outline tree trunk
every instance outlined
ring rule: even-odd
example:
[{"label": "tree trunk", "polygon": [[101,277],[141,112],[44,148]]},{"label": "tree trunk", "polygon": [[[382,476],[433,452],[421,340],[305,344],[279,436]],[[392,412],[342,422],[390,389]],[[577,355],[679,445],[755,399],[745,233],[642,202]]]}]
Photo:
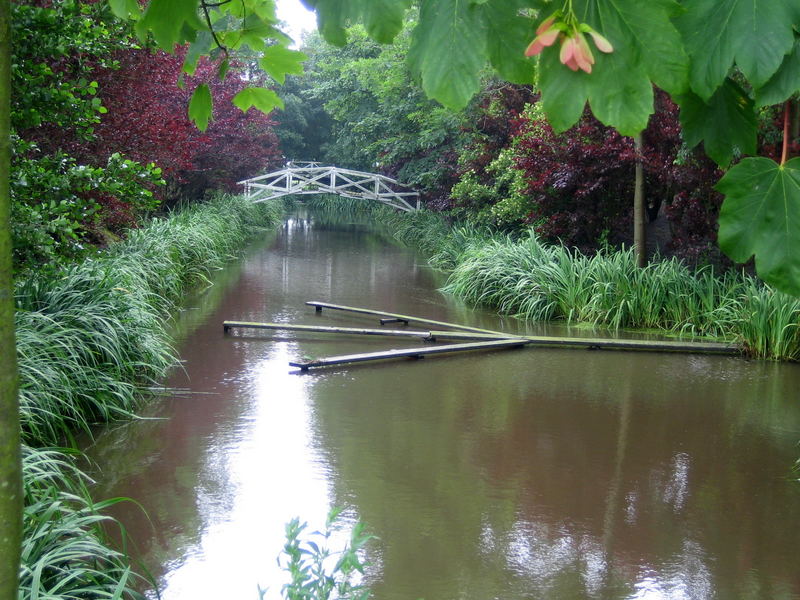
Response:
[{"label": "tree trunk", "polygon": [[20,549],[22,532],[22,491],[16,353],[15,341],[10,221],[10,84],[11,45],[10,32],[10,0],[0,0],[0,600],[17,600]]},{"label": "tree trunk", "polygon": [[644,183],[643,168],[641,158],[642,141],[641,134],[637,134],[634,138],[634,147],[636,155],[635,178],[634,207],[634,249],[636,257],[637,266],[644,267],[647,262],[646,229],[646,212],[644,192]]}]

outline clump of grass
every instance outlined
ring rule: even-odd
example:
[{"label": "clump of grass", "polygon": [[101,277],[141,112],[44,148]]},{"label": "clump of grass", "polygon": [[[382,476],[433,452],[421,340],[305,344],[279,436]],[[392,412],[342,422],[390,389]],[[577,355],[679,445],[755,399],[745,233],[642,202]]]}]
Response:
[{"label": "clump of grass", "polygon": [[766,356],[779,360],[800,360],[800,299],[778,292],[751,279],[747,281],[741,293],[741,303],[731,318],[737,323],[735,334],[753,356]]},{"label": "clump of grass", "polygon": [[[322,194],[303,196],[302,202],[313,214],[315,218],[320,218],[324,221],[330,219],[339,224],[344,220],[354,220],[359,221],[371,215],[374,210],[381,210],[385,206],[377,202],[365,199],[350,198],[331,194]],[[290,207],[294,207],[297,196],[286,196],[290,203]]]},{"label": "clump of grass", "polygon": [[155,219],[100,256],[19,282],[17,289],[17,331],[20,377],[20,395],[23,433],[29,444],[58,444],[75,429],[89,430],[92,424],[130,415],[135,407],[139,386],[163,375],[175,359],[163,324],[189,288],[208,281],[208,276],[236,254],[248,236],[257,226],[274,225],[282,213],[280,205],[266,203],[254,205],[241,198],[223,195],[210,203],[192,206],[167,218]]},{"label": "clump of grass", "polygon": [[660,329],[673,334],[710,337],[740,341],[746,351],[753,356],[781,360],[800,360],[800,300],[778,293],[750,276],[734,272],[718,275],[709,266],[693,271],[677,259],[657,260],[642,268],[636,266],[632,249],[586,256],[574,250],[542,244],[532,235],[519,240],[499,236],[468,246],[452,271],[444,290],[470,302],[496,308],[499,312],[534,320],[562,319],[571,322],[588,322],[613,329],[630,328]]},{"label": "clump of grass", "polygon": [[118,498],[98,503],[92,501],[87,487],[88,479],[75,465],[68,453],[54,449],[37,449],[23,447],[23,462],[25,505],[23,516],[23,537],[19,589],[19,597],[32,600],[53,600],[81,598],[126,598],[137,600],[144,597],[133,589],[137,575],[133,574],[124,554],[110,548],[104,527],[120,525],[110,517],[102,515],[102,510],[126,499]]},{"label": "clump of grass", "polygon": [[87,431],[93,423],[109,421],[130,415],[136,404],[137,384],[161,375],[174,361],[167,337],[163,332],[163,322],[153,295],[140,287],[125,288],[133,282],[121,280],[119,272],[101,260],[93,260],[66,268],[57,280],[29,280],[18,287],[17,346],[20,374],[20,398],[22,431],[29,442],[39,444],[58,444],[75,429]]}]

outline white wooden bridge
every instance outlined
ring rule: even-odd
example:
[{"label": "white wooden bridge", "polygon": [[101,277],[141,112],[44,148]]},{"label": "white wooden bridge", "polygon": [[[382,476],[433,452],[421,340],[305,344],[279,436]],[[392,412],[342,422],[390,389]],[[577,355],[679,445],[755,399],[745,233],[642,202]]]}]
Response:
[{"label": "white wooden bridge", "polygon": [[289,161],[283,168],[277,171],[238,182],[244,186],[247,198],[256,203],[287,195],[334,194],[350,198],[373,200],[403,211],[414,211],[419,209],[419,193],[393,179],[382,175],[356,171],[308,161]]}]

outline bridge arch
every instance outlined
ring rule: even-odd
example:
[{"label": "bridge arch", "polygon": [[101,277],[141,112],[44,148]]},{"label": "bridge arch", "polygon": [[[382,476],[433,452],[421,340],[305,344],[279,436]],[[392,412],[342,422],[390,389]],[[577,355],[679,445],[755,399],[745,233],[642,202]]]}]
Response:
[{"label": "bridge arch", "polygon": [[393,179],[382,175],[323,165],[312,161],[289,161],[283,168],[277,171],[237,182],[245,187],[245,197],[256,203],[287,195],[334,194],[346,197],[376,201],[402,211],[414,211],[419,209],[419,193]]}]

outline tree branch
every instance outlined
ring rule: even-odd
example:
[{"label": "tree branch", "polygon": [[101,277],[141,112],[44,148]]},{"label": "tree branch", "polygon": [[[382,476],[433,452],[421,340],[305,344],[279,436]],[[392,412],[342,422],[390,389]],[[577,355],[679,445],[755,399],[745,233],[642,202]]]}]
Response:
[{"label": "tree branch", "polygon": [[228,48],[220,42],[212,23],[210,17],[208,10],[210,8],[221,6],[231,1],[232,0],[227,0],[217,3],[206,3],[205,0],[201,0],[201,5],[208,28],[217,47],[224,52],[227,58],[229,54]]}]

